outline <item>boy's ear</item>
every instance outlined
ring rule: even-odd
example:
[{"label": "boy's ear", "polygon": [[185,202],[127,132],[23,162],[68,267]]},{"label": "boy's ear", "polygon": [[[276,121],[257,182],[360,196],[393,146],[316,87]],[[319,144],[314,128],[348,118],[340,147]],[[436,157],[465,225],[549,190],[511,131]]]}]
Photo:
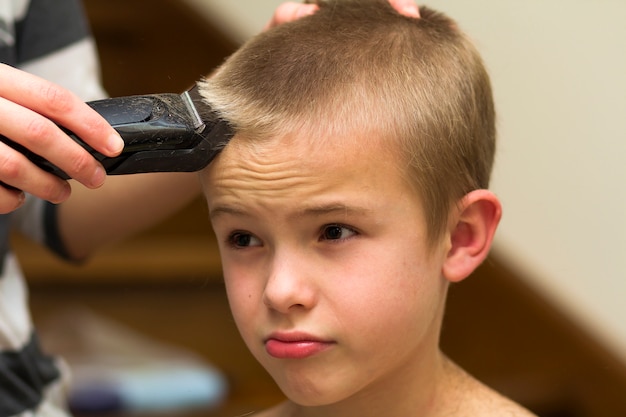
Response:
[{"label": "boy's ear", "polygon": [[487,190],[475,190],[466,195],[461,202],[449,230],[450,247],[445,260],[442,271],[445,278],[451,282],[459,282],[471,274],[482,262],[488,255],[496,229],[502,214],[501,204],[495,195]]}]

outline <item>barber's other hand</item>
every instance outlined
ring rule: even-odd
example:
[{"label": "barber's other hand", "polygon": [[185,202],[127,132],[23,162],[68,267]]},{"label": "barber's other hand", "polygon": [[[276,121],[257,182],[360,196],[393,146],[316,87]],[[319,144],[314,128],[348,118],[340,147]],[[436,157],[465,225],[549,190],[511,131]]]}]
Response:
[{"label": "barber's other hand", "polygon": [[[63,132],[55,123],[65,127],[75,133],[96,150],[107,156],[115,156],[122,151],[124,143],[115,130],[97,113],[71,92],[57,85],[7,65],[0,64],[0,134],[23,146],[46,159],[64,171],[70,176],[89,188],[97,188],[103,184],[106,174],[101,164]],[[64,180],[42,170],[32,163],[27,158],[4,143],[0,142],[0,182],[15,188],[0,186],[0,213],[7,213],[19,207],[24,201],[24,191],[54,203],[64,202],[71,193],[70,185]]]},{"label": "barber's other hand", "polygon": [[[305,4],[293,2],[285,2],[278,6],[271,19],[263,29],[266,29],[304,17],[313,14],[318,10],[318,6],[314,4]],[[419,18],[419,9],[413,0],[389,0],[389,3],[400,13],[408,17]]]},{"label": "barber's other hand", "polygon": [[418,18],[420,17],[419,10],[418,6],[415,4],[414,0],[389,0],[389,2],[399,13],[404,15],[408,17]]}]

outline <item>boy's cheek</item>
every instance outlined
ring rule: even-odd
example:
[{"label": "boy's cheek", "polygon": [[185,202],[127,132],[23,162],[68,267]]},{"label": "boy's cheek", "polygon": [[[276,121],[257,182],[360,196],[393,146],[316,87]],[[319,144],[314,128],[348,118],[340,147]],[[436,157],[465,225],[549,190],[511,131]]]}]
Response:
[{"label": "boy's cheek", "polygon": [[259,310],[262,307],[261,296],[257,289],[252,284],[251,280],[240,279],[237,277],[225,272],[225,285],[231,311],[236,324],[245,339],[248,332],[247,329],[252,328],[256,318],[260,317]]},{"label": "boy's cheek", "polygon": [[258,280],[241,270],[241,267],[234,266],[222,256],[224,280],[226,289],[231,305],[237,305],[241,304],[245,305],[249,305],[251,301],[258,297],[259,288],[258,287]]}]

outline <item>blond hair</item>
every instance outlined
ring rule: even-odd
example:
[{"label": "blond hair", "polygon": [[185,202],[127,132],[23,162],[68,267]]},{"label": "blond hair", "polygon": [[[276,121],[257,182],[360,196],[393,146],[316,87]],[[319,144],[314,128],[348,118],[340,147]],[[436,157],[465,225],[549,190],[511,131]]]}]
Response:
[{"label": "blond hair", "polygon": [[404,157],[394,163],[401,164],[424,203],[431,242],[436,241],[446,228],[449,212],[455,202],[474,189],[487,188],[495,152],[495,115],[489,79],[478,52],[453,21],[444,15],[426,8],[421,8],[421,19],[400,16],[385,0],[330,0],[318,2],[321,9],[313,15],[262,33],[248,42],[226,61],[213,76],[202,83],[201,90],[205,98],[243,137],[260,139],[304,132],[316,140],[349,136],[357,132],[388,141]]}]

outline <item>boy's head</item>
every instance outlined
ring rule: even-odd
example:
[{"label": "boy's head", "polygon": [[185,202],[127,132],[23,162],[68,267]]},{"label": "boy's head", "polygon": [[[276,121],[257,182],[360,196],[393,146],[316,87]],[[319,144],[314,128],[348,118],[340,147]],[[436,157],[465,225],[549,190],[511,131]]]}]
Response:
[{"label": "boy's head", "polygon": [[203,94],[225,119],[232,123],[240,136],[254,141],[306,132],[320,146],[339,137],[349,137],[357,131],[360,138],[383,140],[391,152],[389,161],[403,171],[425,206],[430,241],[434,243],[445,229],[450,208],[470,190],[487,188],[495,150],[495,118],[489,79],[478,53],[453,22],[445,16],[427,9],[422,10],[420,20],[399,15],[385,0],[339,0],[320,2],[320,11],[312,16],[284,25],[262,34],[246,44],[203,84]]},{"label": "boy's head", "polygon": [[[488,81],[477,54],[449,19],[424,9],[420,20],[400,16],[383,0],[341,0],[322,4],[319,13],[262,34],[243,47],[202,86],[205,97],[235,128],[237,134],[202,174],[212,224],[219,243],[226,286],[233,315],[246,344],[293,402],[303,406],[328,406],[361,398],[381,398],[398,406],[398,393],[415,392],[430,399],[436,391],[449,392],[437,384],[442,380],[438,341],[448,282],[465,278],[487,254],[501,211],[496,198],[486,190],[493,153],[493,112]],[[401,399],[415,401],[417,396],[403,394]],[[349,415],[366,415],[352,409]]]}]

